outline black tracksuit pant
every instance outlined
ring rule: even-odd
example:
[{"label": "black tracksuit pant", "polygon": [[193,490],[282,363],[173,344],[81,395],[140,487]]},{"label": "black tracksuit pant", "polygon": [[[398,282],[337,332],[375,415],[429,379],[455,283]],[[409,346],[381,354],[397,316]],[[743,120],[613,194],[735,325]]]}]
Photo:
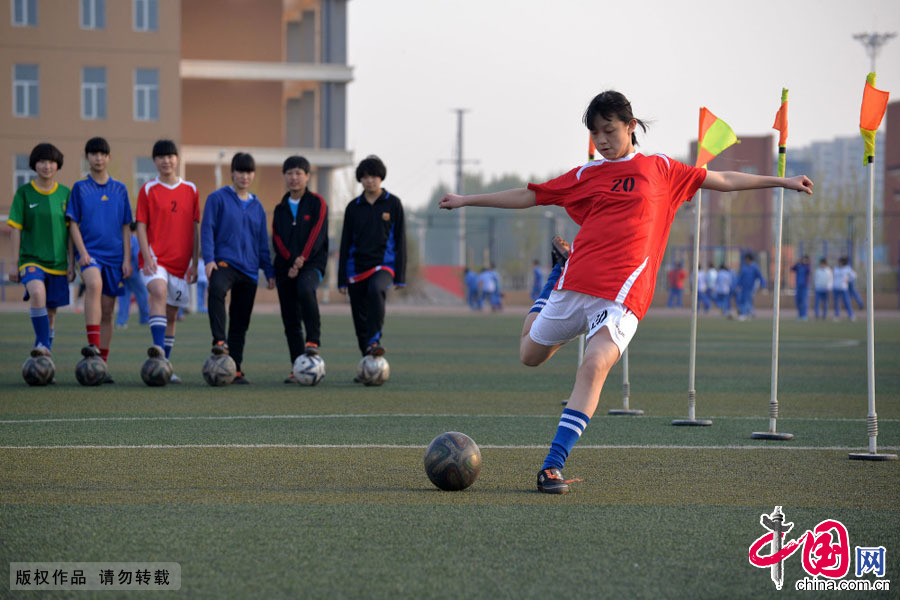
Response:
[{"label": "black tracksuit pant", "polygon": [[360,352],[364,355],[368,346],[380,341],[384,322],[385,312],[386,293],[392,284],[393,280],[391,273],[381,269],[368,278],[356,283],[349,283],[348,288],[352,315]]},{"label": "black tracksuit pant", "polygon": [[[309,268],[301,270],[296,278],[290,278],[286,275],[276,275],[276,282],[284,330],[289,350],[292,366],[297,357],[305,352],[305,342],[320,344],[320,316],[316,293],[317,288],[320,282],[320,276],[317,270]],[[304,328],[307,337],[304,341]]]},{"label": "black tracksuit pant", "polygon": [[[248,330],[258,284],[245,274],[231,267],[218,266],[209,277],[208,300],[208,312],[213,340],[213,344],[225,340],[229,348],[229,354],[235,362],[238,372],[241,368],[246,334]],[[225,298],[230,290],[231,296],[228,312],[229,325],[226,339],[226,319]]]}]

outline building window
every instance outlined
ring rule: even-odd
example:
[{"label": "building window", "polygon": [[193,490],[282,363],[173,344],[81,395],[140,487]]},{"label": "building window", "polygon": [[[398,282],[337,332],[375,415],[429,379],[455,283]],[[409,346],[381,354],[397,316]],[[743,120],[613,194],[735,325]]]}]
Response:
[{"label": "building window", "polygon": [[36,172],[31,169],[29,165],[29,155],[25,154],[15,154],[14,185],[14,190],[18,190],[18,188],[27,183],[37,176]]},{"label": "building window", "polygon": [[39,94],[38,65],[26,65],[18,64],[14,66],[14,116],[19,117],[34,117],[38,116]]},{"label": "building window", "polygon": [[137,157],[136,159],[134,180],[137,188],[133,191],[136,198],[141,187],[149,181],[157,177],[158,173],[153,159],[148,157]]},{"label": "building window", "polygon": [[80,24],[83,29],[105,29],[105,0],[80,0]]},{"label": "building window", "polygon": [[37,0],[12,0],[11,4],[12,12],[12,22],[13,26],[37,26]]},{"label": "building window", "polygon": [[136,121],[157,121],[159,118],[159,71],[156,69],[136,69],[135,76],[134,111]]},{"label": "building window", "polygon": [[84,67],[82,70],[82,119],[105,119],[107,115],[106,97],[107,93],[106,86],[106,69],[103,67]]},{"label": "building window", "polygon": [[134,14],[134,29],[137,31],[158,31],[158,0],[133,0]]}]

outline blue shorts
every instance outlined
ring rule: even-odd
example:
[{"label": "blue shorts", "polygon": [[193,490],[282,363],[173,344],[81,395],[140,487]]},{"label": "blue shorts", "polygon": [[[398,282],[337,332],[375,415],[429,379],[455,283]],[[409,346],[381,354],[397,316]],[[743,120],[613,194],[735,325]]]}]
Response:
[{"label": "blue shorts", "polygon": [[125,295],[125,288],[121,266],[115,267],[102,264],[91,258],[90,264],[81,268],[82,273],[89,268],[97,268],[100,270],[102,279],[102,294],[106,296],[116,297]]},{"label": "blue shorts", "polygon": [[[20,271],[20,281],[24,285],[33,280],[39,280],[43,282],[46,292],[46,308],[55,308],[68,305],[70,302],[69,287],[66,275],[59,275],[48,273],[39,267],[30,265]],[[24,299],[25,301],[29,300],[29,295],[26,288]]]}]

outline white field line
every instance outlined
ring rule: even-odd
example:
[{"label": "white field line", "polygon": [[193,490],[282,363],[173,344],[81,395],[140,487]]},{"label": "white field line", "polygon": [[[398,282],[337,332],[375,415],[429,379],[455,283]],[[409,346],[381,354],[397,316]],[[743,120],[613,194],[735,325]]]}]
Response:
[{"label": "white field line", "polygon": [[[171,445],[155,444],[145,445],[46,445],[0,446],[0,450],[52,450],[61,449],[84,450],[111,450],[154,449],[166,450],[173,449],[386,449],[425,449],[427,445],[361,444],[177,444]],[[699,446],[675,445],[586,445],[576,446],[582,450],[648,449],[653,450],[757,450],[772,451],[791,450],[798,451],[861,451],[861,447],[827,446],[791,446],[721,445]],[[547,449],[547,444],[542,445],[480,445],[480,449],[505,449],[522,450]],[[882,446],[881,450],[900,451],[900,446]]]},{"label": "white field line", "polygon": [[[380,413],[378,414],[298,414],[276,415],[215,415],[104,417],[39,418],[27,419],[0,419],[0,424],[70,423],[79,422],[118,422],[141,421],[221,421],[244,420],[305,420],[328,419],[409,418],[459,418],[488,419],[521,418],[558,419],[555,415],[474,414],[441,414],[417,413],[403,414]],[[867,418],[825,418],[813,417],[807,418],[793,417],[779,419],[780,422],[801,422],[805,421],[826,422],[854,422],[865,423]],[[724,420],[768,420],[767,416],[710,416],[705,418]],[[667,420],[679,417],[661,416],[644,416],[643,419],[663,419]],[[900,422],[900,419],[887,419],[881,418],[878,422]],[[597,417],[607,416],[601,414]]]}]

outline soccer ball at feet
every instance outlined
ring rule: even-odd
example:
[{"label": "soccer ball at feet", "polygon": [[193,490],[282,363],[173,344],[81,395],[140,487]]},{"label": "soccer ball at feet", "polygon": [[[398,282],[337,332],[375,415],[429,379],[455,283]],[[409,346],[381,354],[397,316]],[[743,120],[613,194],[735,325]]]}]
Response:
[{"label": "soccer ball at feet", "polygon": [[359,362],[357,370],[357,376],[361,382],[368,386],[379,386],[389,379],[390,375],[390,366],[386,359],[382,356],[377,356],[367,355]]},{"label": "soccer ball at feet", "polygon": [[106,378],[108,374],[106,362],[100,356],[92,356],[81,359],[77,364],[75,371],[76,378],[81,385],[86,386],[97,386],[102,384]]},{"label": "soccer ball at feet", "polygon": [[51,382],[55,374],[55,367],[51,358],[47,356],[40,356],[36,357],[29,357],[22,366],[22,374],[25,381],[31,386],[44,386]]},{"label": "soccer ball at feet", "polygon": [[202,369],[202,373],[203,377],[208,384],[212,386],[225,386],[231,384],[236,375],[236,365],[233,359],[227,354],[212,354],[205,362]]},{"label": "soccer ball at feet", "polygon": [[300,354],[294,362],[292,371],[295,378],[300,385],[313,386],[319,383],[324,377],[326,373],[325,364],[324,360],[318,355]]}]

